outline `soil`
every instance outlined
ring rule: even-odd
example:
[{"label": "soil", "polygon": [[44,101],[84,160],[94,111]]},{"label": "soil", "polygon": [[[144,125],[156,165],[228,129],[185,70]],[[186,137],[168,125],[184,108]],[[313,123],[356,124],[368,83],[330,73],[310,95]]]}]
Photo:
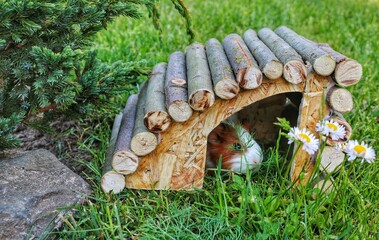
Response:
[{"label": "soil", "polygon": [[83,162],[91,161],[93,157],[88,151],[82,149],[78,143],[83,141],[82,126],[78,122],[72,121],[67,121],[62,118],[50,124],[51,128],[56,130],[53,134],[44,133],[37,130],[24,124],[21,124],[13,135],[23,140],[22,141],[19,148],[9,150],[4,153],[6,157],[37,149],[46,149],[53,153],[59,160],[73,171],[83,177],[91,172],[85,165]]}]

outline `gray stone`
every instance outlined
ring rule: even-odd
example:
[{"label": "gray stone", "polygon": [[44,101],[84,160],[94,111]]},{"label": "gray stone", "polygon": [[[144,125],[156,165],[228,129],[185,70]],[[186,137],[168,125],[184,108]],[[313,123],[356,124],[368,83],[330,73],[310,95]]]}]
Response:
[{"label": "gray stone", "polygon": [[0,159],[0,239],[28,239],[40,236],[44,231],[49,230],[55,226],[54,222],[59,211],[55,211],[57,208],[70,206],[82,202],[86,194],[90,194],[90,187],[84,180],[61,163],[53,154],[46,150],[35,150],[11,159]]}]

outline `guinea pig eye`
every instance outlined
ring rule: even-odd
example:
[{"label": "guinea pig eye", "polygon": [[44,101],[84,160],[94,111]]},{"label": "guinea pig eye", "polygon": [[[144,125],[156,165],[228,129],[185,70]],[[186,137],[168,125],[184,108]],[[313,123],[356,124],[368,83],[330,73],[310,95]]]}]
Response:
[{"label": "guinea pig eye", "polygon": [[241,144],[237,142],[235,142],[234,144],[233,142],[232,148],[233,146],[233,150],[238,151],[242,151],[242,149],[243,149]]}]

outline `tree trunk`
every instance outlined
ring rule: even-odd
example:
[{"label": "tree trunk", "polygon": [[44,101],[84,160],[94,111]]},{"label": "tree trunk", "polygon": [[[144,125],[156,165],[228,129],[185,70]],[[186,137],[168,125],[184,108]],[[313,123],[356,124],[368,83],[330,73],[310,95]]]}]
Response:
[{"label": "tree trunk", "polygon": [[157,133],[165,131],[169,127],[171,123],[171,119],[166,109],[165,104],[165,98],[164,87],[167,63],[159,63],[154,67],[152,72],[148,81],[147,92],[147,96],[145,110],[144,123],[149,131]]},{"label": "tree trunk", "polygon": [[328,54],[302,37],[292,30],[284,26],[280,26],[275,32],[297,51],[303,58],[311,63],[315,72],[322,76],[328,76],[332,74],[335,68],[336,64],[335,60]]},{"label": "tree trunk", "polygon": [[233,98],[237,95],[239,91],[239,87],[234,75],[232,69],[222,46],[220,42],[217,39],[213,38],[206,42],[206,52],[208,59],[209,66],[211,71],[214,89],[216,95],[222,99],[229,99]]},{"label": "tree trunk", "polygon": [[351,93],[347,90],[339,87],[334,86],[329,89],[326,95],[326,99],[330,107],[334,109],[336,111],[342,113],[350,112],[353,108],[353,101]]},{"label": "tree trunk", "polygon": [[136,111],[138,98],[138,94],[134,94],[129,96],[125,107],[123,111],[123,115],[119,132],[115,146],[115,150],[113,156],[112,165],[115,170],[120,173],[126,175],[131,173],[135,171],[138,165],[138,157],[131,150],[131,144],[132,132],[135,122]]},{"label": "tree trunk", "polygon": [[244,40],[246,44],[256,60],[258,61],[259,67],[266,77],[270,79],[276,79],[282,76],[283,70],[283,65],[269,48],[258,38],[257,34],[254,30],[250,29],[244,33]]},{"label": "tree trunk", "polygon": [[283,70],[283,77],[289,82],[294,84],[298,84],[302,82],[306,79],[307,75],[307,69],[301,57],[292,47],[269,28],[262,28],[258,33],[259,38],[261,39],[276,56],[281,62],[284,65]]},{"label": "tree trunk", "polygon": [[215,96],[213,90],[211,76],[206,56],[205,50],[203,45],[199,43],[194,43],[186,48],[186,61],[187,67],[188,85],[189,103],[192,108],[197,111],[203,111],[210,107],[214,104],[215,100]]},{"label": "tree trunk", "polygon": [[262,81],[262,74],[258,67],[258,65],[244,42],[241,37],[237,34],[231,34],[224,38],[223,43],[224,48],[229,61],[236,76],[238,82],[241,88],[246,89],[252,89],[257,88],[261,85]]},{"label": "tree trunk", "polygon": [[119,113],[115,118],[112,129],[111,136],[108,149],[105,158],[105,160],[102,172],[101,185],[102,189],[105,193],[109,193],[111,191],[116,194],[120,192],[124,189],[125,185],[125,178],[122,174],[118,173],[112,169],[112,160],[116,142],[120,127],[123,114]]},{"label": "tree trunk", "polygon": [[138,156],[144,156],[155,150],[158,144],[158,140],[156,135],[148,131],[148,130],[144,124],[144,117],[145,113],[144,113],[147,95],[147,83],[146,81],[141,89],[139,95],[135,120],[131,142],[131,150]]},{"label": "tree trunk", "polygon": [[168,112],[175,122],[184,122],[188,120],[191,116],[193,111],[188,103],[187,82],[186,66],[185,61],[185,56],[182,52],[178,51],[171,54],[168,62],[166,74],[165,91],[166,101],[166,105]]},{"label": "tree trunk", "polygon": [[362,67],[360,63],[359,63],[355,60],[349,58],[334,50],[327,44],[318,44],[318,47],[327,53],[331,55],[335,59],[337,64],[334,73],[334,79],[338,85],[344,87],[353,85],[359,82],[362,76]]}]

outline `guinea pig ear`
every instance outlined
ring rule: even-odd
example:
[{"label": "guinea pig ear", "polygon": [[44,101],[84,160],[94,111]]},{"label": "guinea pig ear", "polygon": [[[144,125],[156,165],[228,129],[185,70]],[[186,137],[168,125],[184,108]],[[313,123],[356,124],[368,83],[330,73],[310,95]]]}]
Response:
[{"label": "guinea pig ear", "polygon": [[225,140],[225,134],[228,130],[228,125],[223,123],[220,123],[216,128],[212,130],[213,131],[209,134],[208,141],[212,144],[220,144],[224,142]]},{"label": "guinea pig ear", "polygon": [[242,124],[242,127],[250,133],[250,127],[249,120],[245,119],[246,120],[243,120],[241,124]]}]

